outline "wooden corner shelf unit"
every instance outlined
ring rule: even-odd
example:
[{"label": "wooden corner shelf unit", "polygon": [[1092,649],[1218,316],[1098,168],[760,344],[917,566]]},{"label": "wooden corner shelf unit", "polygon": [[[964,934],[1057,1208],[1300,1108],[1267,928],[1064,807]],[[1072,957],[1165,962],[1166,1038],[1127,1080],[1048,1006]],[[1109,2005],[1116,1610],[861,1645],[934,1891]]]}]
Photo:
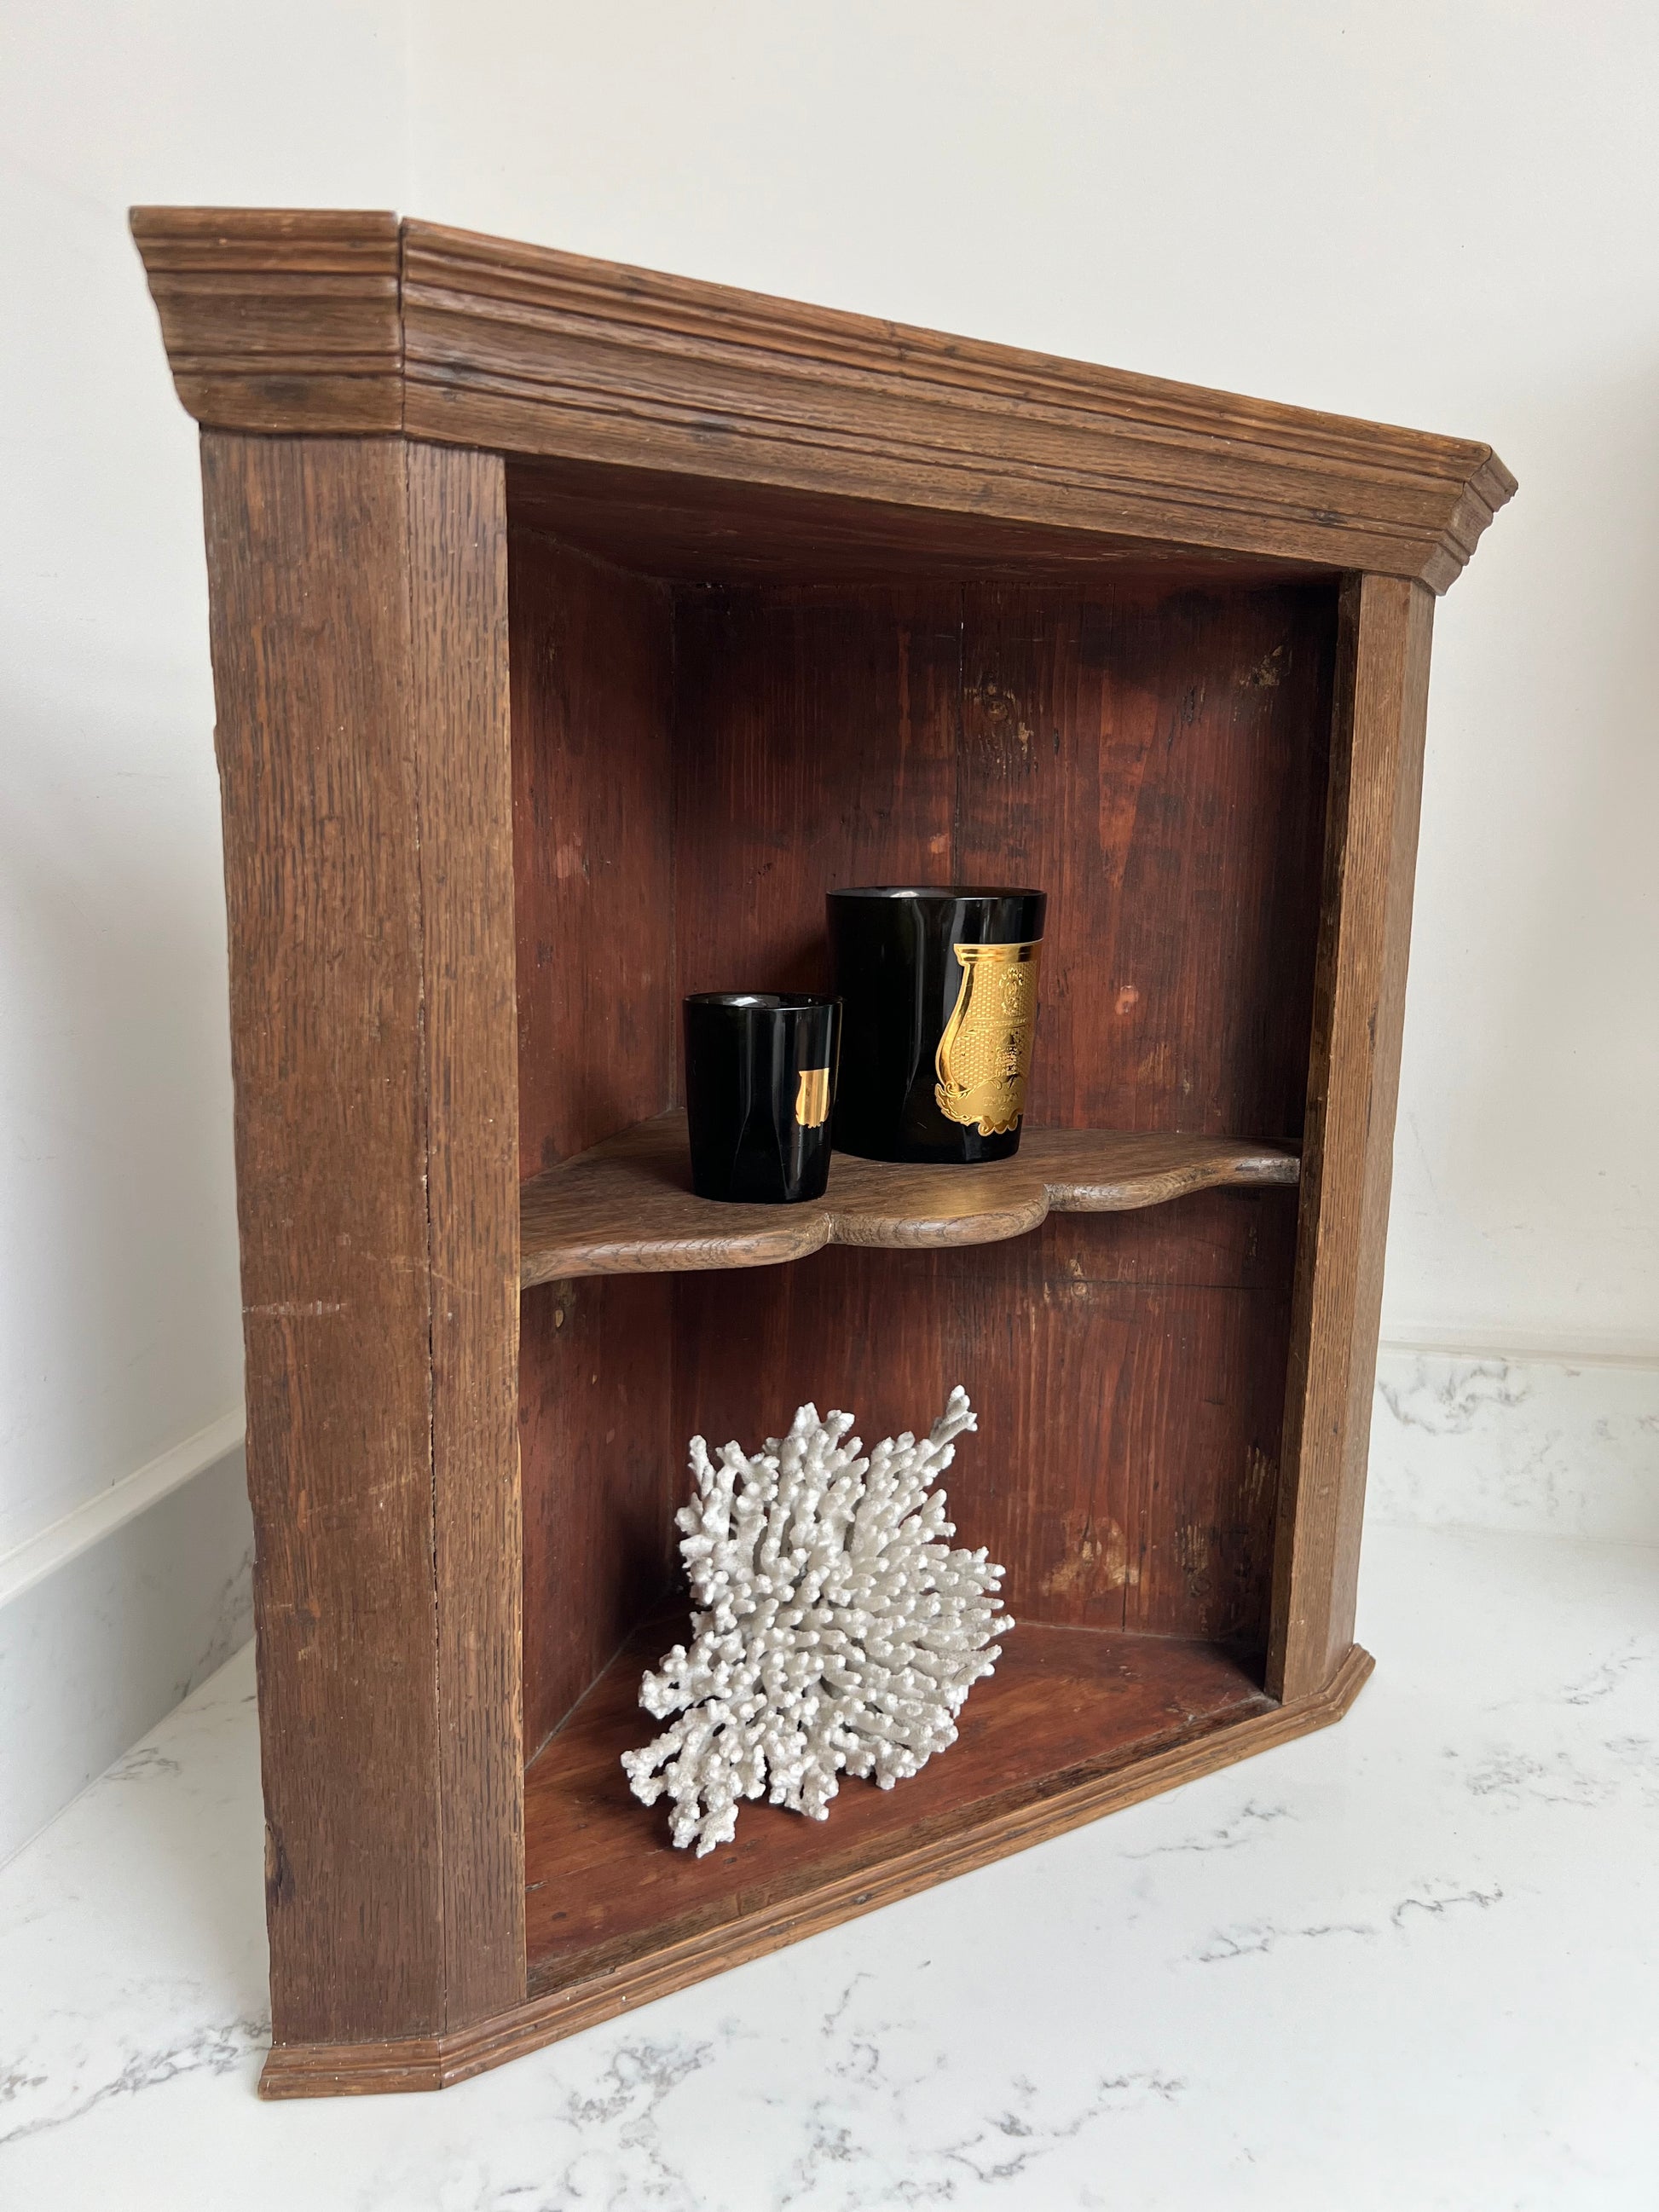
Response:
[{"label": "wooden corner shelf unit", "polygon": [[[367,213],[146,209],[132,217],[181,400],[201,423],[228,896],[273,2016],[267,2095],[433,2087],[1340,1716],[1370,1665],[1352,1638],[1434,605],[1514,484],[1489,447],[1215,393]],[[627,1796],[617,1755],[651,1729],[632,1703],[641,1660],[669,1636],[685,1437],[763,1437],[806,1398],[855,1408],[866,1436],[925,1423],[961,1380],[981,1413],[950,1486],[963,1535],[1004,1561],[1016,1631],[950,1753],[890,1794],[848,1784],[823,1825],[750,1806],[732,1845],[698,1863]],[[1050,893],[1030,1127],[1015,1160],[977,1169],[905,1170],[838,1158],[824,1202],[795,1210],[710,1206],[689,1194],[677,1109],[682,993],[820,983],[823,890],[859,881],[1002,880]]]}]

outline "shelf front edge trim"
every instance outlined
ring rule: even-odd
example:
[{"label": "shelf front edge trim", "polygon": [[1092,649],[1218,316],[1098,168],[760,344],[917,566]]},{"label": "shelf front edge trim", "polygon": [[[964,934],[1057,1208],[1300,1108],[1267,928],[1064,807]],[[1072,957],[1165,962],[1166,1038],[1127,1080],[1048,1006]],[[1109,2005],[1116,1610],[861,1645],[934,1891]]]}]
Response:
[{"label": "shelf front edge trim", "polygon": [[826,1199],[793,1206],[730,1205],[698,1199],[687,1188],[684,1114],[677,1111],[640,1124],[520,1186],[520,1286],[608,1273],[672,1273],[778,1265],[805,1257],[831,1243],[890,1249],[945,1249],[1004,1241],[1033,1231],[1050,1212],[1122,1212],[1159,1204],[1206,1188],[1295,1187],[1301,1164],[1292,1151],[1224,1138],[1042,1128],[1029,1130],[1014,1158],[975,1167],[898,1165],[836,1154]]}]

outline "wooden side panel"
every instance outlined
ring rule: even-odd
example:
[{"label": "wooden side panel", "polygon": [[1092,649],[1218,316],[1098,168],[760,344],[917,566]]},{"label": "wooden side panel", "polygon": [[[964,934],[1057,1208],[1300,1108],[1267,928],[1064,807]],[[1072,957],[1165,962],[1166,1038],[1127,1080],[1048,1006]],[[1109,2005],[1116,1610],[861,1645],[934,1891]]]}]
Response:
[{"label": "wooden side panel", "polygon": [[525,1492],[525,1745],[531,1759],[596,1677],[639,1620],[663,1601],[677,1565],[673,1515],[684,1493],[684,1441],[671,1430],[672,1278],[647,1276],[551,1282],[522,1298],[520,1432]]},{"label": "wooden side panel", "polygon": [[1119,1389],[1112,1444],[1128,1538],[1124,1626],[1146,1633],[1210,1636],[1249,1651],[1259,1665],[1267,1639],[1288,1335],[1296,1207],[1288,1196],[1246,1200],[1218,1195],[1206,1201],[1181,1204],[1163,1218],[1145,1216],[1146,1235],[1136,1245],[1073,1255],[1097,1319],[1128,1331],[1134,1363]]},{"label": "wooden side panel", "polygon": [[[515,528],[511,537],[512,727],[519,1029],[520,1173],[529,1176],[659,1111],[672,1097],[679,1058],[670,750],[673,652],[671,600],[665,588]],[[520,1359],[520,1431],[523,1492],[524,1692],[526,1748],[532,1754],[661,1591],[667,1576],[679,1457],[668,1436],[669,1304],[665,1283],[551,1285],[524,1301]]]},{"label": "wooden side panel", "polygon": [[514,866],[517,898],[520,1176],[550,1166],[671,1103],[678,1053],[673,964],[673,863],[670,752],[672,643],[671,605],[666,588],[580,557],[538,536],[514,532],[511,568]]},{"label": "wooden side panel", "polygon": [[413,710],[420,823],[428,1133],[428,1200],[431,1291],[432,1410],[447,2024],[449,2032],[516,2003],[524,1982],[520,1506],[516,1423],[518,1385],[517,1124],[507,538],[503,467],[498,456],[411,444],[407,450]]},{"label": "wooden side panel", "polygon": [[1426,586],[1370,575],[1350,580],[1342,595],[1330,801],[1285,1435],[1285,1465],[1275,1559],[1270,1686],[1285,1699],[1308,1696],[1332,1677],[1351,1646],[1382,1286],[1421,785],[1433,603]]},{"label": "wooden side panel", "polygon": [[428,1237],[417,763],[410,688],[406,483],[402,445],[206,435],[203,446],[226,860],[248,1416],[247,1462],[257,1541],[256,1598],[274,2037],[280,2043],[435,2031],[444,2018]]}]

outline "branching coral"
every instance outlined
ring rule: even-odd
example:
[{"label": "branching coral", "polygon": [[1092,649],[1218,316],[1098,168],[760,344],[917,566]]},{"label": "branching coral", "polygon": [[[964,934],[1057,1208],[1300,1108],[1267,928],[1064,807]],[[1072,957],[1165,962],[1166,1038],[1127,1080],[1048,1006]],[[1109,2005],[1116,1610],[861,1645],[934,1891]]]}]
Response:
[{"label": "branching coral", "polygon": [[670,1797],[673,1842],[704,1856],[733,1836],[740,1802],[761,1798],[822,1820],[845,1772],[890,1788],[957,1740],[956,1719],[969,1691],[1001,1655],[989,1637],[1012,1627],[996,1593],[1004,1572],[980,1551],[951,1550],[944,1492],[929,1486],[952,1462],[956,1437],[977,1426],[966,1395],[957,1387],[927,1440],[907,1432],[862,1455],[850,1414],[802,1406],[788,1434],[751,1459],[733,1442],[713,1462],[701,1436],[689,1448],[696,1493],[677,1516],[694,1606],[692,1643],[674,1647],[642,1680],[640,1704],[658,1720],[678,1716],[651,1745],[623,1757],[634,1794],[647,1805]]}]

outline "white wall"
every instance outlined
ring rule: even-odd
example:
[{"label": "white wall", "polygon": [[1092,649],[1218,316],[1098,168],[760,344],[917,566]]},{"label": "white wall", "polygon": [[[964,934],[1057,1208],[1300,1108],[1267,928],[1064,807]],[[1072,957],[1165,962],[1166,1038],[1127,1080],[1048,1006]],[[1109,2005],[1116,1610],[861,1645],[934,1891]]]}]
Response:
[{"label": "white wall", "polygon": [[1,0],[0,440],[0,1558],[69,1516],[58,1554],[112,1522],[110,1487],[216,1436],[240,1395],[222,908],[194,428],[175,403],[124,211],[136,200],[380,206],[1127,367],[1493,441],[1523,487],[1440,614],[1385,1327],[1396,1340],[1659,1358],[1659,1007],[1656,1007],[1659,460],[1659,18],[1647,4],[1220,0],[1085,5],[1048,0],[156,0],[149,6]]},{"label": "white wall", "polygon": [[[237,0],[234,6],[2,0],[0,81],[0,1852],[153,1722],[246,1627],[247,1515],[234,1431],[242,1383],[231,1158],[223,909],[195,428],[174,398],[141,268],[125,228],[129,203],[166,200],[398,205],[404,200],[406,16],[392,0]],[[182,1487],[178,1504],[141,1528],[129,1510],[153,1498],[157,1466]],[[80,1668],[45,1667],[40,1654],[73,1650]]]},{"label": "white wall", "polygon": [[6,220],[0,226],[0,466],[6,521],[0,540],[0,1555],[240,1402],[240,1347],[232,1180],[223,910],[195,427],[176,403],[125,212],[131,202],[179,200],[398,205],[404,186],[404,25],[399,7],[316,0],[140,7],[7,0],[0,103]]},{"label": "white wall", "polygon": [[1117,6],[1041,0],[714,0],[584,8],[532,0],[419,1],[414,53],[413,206],[431,218],[1237,390],[1492,441],[1522,486],[1440,611],[1385,1328],[1395,1337],[1659,1355],[1659,755],[1654,705],[1659,687],[1659,10],[1606,1],[1135,0]]}]

